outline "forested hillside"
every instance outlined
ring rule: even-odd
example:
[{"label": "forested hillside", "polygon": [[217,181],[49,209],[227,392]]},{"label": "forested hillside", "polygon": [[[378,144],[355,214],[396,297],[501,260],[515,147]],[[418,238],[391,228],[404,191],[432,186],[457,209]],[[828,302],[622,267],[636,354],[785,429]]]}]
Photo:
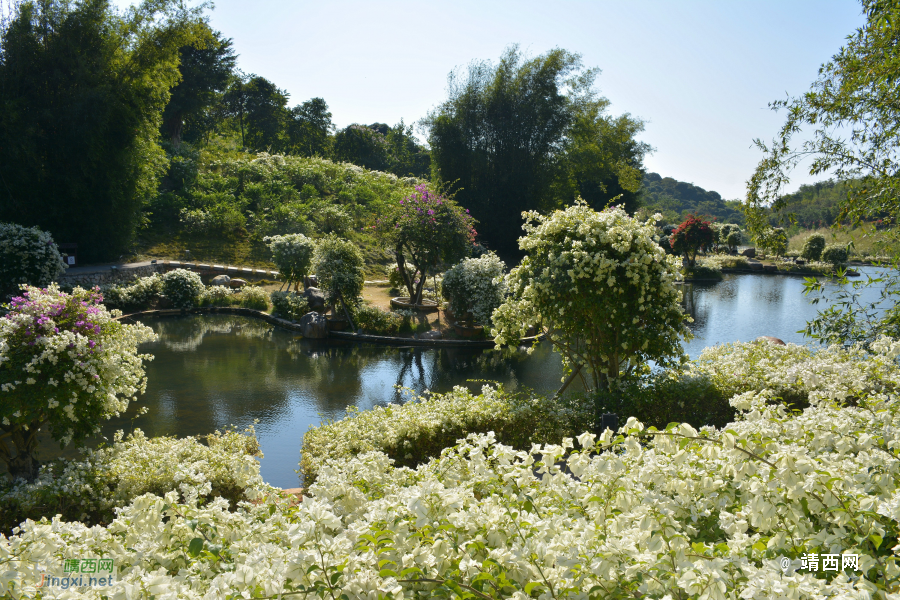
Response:
[{"label": "forested hillside", "polygon": [[642,206],[648,210],[661,212],[669,223],[678,224],[689,214],[710,218],[715,217],[718,222],[743,224],[743,214],[740,209],[741,202],[737,200],[723,200],[720,194],[714,191],[709,191],[690,183],[678,181],[670,177],[662,177],[656,173],[646,173],[643,178],[640,199]]}]

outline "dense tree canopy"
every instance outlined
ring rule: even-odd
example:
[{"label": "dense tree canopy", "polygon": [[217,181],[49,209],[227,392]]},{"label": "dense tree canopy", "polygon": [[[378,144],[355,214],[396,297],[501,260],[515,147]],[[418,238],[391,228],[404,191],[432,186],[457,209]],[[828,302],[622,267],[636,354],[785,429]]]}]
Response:
[{"label": "dense tree canopy", "polygon": [[715,218],[720,222],[742,223],[741,201],[736,200],[728,201],[723,199],[718,192],[706,190],[691,183],[680,181],[670,177],[663,177],[656,173],[645,173],[640,194],[640,203],[649,214],[659,211],[670,224],[678,224],[692,214],[710,218]]},{"label": "dense tree canopy", "polygon": [[287,129],[287,150],[292,154],[310,157],[315,156],[325,157],[329,155],[331,148],[331,140],[330,135],[334,127],[331,119],[332,115],[325,100],[321,98],[313,98],[291,109]]},{"label": "dense tree canopy", "polygon": [[557,48],[535,58],[525,58],[514,45],[505,52],[496,65],[487,61],[473,62],[465,72],[452,72],[449,78],[449,97],[424,120],[432,150],[433,169],[441,181],[457,186],[459,203],[470,208],[474,216],[482,222],[482,234],[488,243],[503,253],[516,252],[523,211],[555,208],[571,202],[581,192],[594,208],[601,208],[618,194],[625,193],[624,203],[634,205],[634,194],[639,190],[643,156],[650,148],[632,139],[642,128],[642,122],[625,115],[616,119],[604,114],[609,101],[598,97],[593,87],[598,71],[583,68],[579,55]]},{"label": "dense tree canopy", "polygon": [[127,247],[140,223],[142,205],[153,193],[167,161],[157,142],[161,120],[160,116],[179,77],[179,49],[193,42],[202,22],[196,11],[186,11],[178,1],[144,2],[120,17],[106,0],[83,0],[75,2],[47,1],[22,3],[0,33],[0,161],[4,201],[0,203],[0,221],[9,221],[50,231],[58,242],[79,244],[79,256],[86,261],[114,258]]}]

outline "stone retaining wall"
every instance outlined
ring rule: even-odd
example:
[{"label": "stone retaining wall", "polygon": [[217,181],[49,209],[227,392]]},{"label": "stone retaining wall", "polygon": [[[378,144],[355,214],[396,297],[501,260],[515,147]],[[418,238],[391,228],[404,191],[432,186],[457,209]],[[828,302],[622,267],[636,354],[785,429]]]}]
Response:
[{"label": "stone retaining wall", "polygon": [[85,288],[102,285],[113,284],[128,284],[137,278],[149,276],[155,273],[163,273],[179,268],[187,269],[202,275],[209,275],[213,276],[222,274],[247,280],[272,279],[278,279],[281,275],[276,271],[229,266],[192,263],[184,263],[176,261],[163,261],[159,263],[135,267],[108,268],[92,272],[63,275],[58,279],[58,283],[63,286],[79,286]]}]

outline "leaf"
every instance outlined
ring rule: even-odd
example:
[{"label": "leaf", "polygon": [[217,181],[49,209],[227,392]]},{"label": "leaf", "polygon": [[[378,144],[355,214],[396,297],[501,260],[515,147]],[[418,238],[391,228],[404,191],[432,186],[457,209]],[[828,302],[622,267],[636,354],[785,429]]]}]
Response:
[{"label": "leaf", "polygon": [[525,595],[530,595],[533,590],[538,587],[542,587],[544,585],[540,582],[533,581],[525,585],[524,589]]},{"label": "leaf", "polygon": [[877,550],[881,545],[883,541],[883,537],[876,535],[878,534],[873,534],[869,536],[869,537],[876,549]]},{"label": "leaf", "polygon": [[204,541],[203,538],[198,537],[192,539],[189,544],[188,549],[189,554],[194,557],[198,556],[202,550],[204,545]]},{"label": "leaf", "polygon": [[398,578],[398,574],[394,571],[390,569],[381,569],[379,572],[379,577],[385,578],[390,577]]}]

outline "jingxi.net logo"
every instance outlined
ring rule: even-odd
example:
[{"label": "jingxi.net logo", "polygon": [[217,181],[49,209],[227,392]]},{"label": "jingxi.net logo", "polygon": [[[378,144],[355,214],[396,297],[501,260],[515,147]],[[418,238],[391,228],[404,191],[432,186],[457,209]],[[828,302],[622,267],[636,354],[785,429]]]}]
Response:
[{"label": "jingxi.net logo", "polygon": [[62,563],[62,576],[56,576],[46,573],[41,573],[41,580],[36,586],[37,588],[54,587],[65,589],[73,587],[94,587],[111,586],[115,579],[115,568],[113,559],[103,558],[83,558],[81,559],[65,559]]}]

